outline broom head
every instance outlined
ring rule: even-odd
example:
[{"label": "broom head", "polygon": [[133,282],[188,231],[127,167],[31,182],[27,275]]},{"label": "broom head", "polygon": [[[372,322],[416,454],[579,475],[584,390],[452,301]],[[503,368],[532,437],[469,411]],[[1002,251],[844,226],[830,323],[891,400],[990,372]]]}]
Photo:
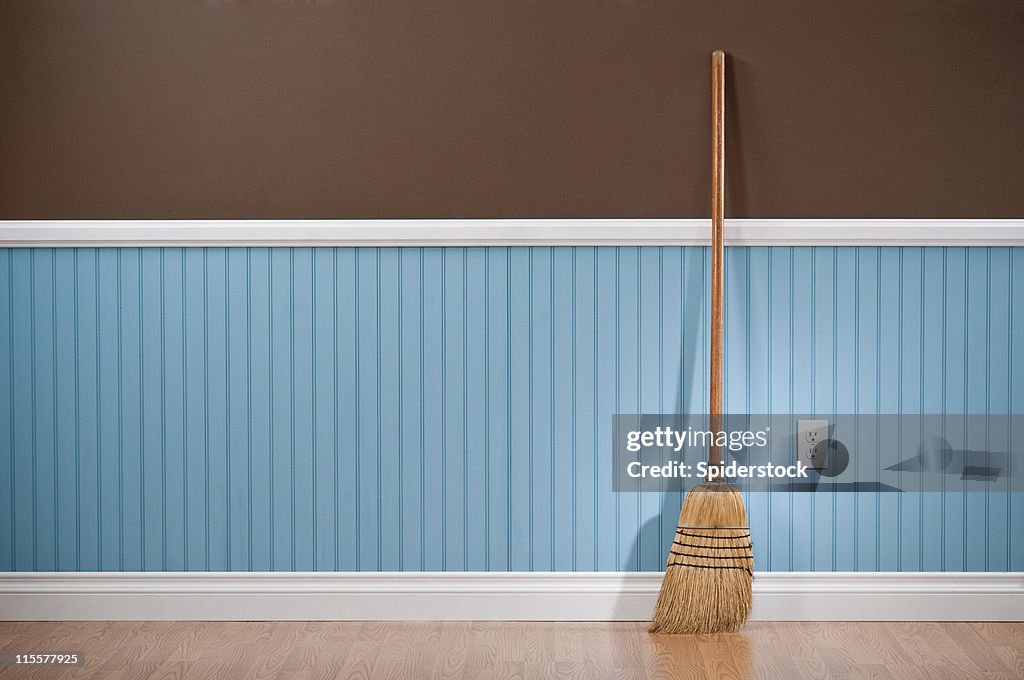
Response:
[{"label": "broom head", "polygon": [[650,628],[650,633],[710,633],[735,631],[746,622],[751,609],[753,560],[752,546],[746,510],[742,495],[734,486],[722,481],[700,483],[688,492],[681,511],[679,525],[668,559],[666,571]]}]

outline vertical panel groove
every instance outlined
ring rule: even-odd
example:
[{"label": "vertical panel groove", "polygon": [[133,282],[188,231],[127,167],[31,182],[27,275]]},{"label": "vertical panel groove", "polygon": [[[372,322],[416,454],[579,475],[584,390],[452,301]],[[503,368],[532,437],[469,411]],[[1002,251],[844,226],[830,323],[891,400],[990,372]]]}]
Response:
[{"label": "vertical panel groove", "polygon": [[38,519],[39,513],[37,493],[37,470],[38,448],[37,436],[38,428],[36,421],[37,417],[36,354],[36,316],[35,291],[35,263],[37,251],[33,250],[30,254],[29,269],[29,304],[30,324],[29,331],[30,357],[30,384],[31,394],[30,398],[31,456],[31,503],[33,524],[32,529],[32,555],[31,562],[33,570],[38,570],[38,536],[39,530]]},{"label": "vertical panel groove", "polygon": [[[860,390],[860,315],[861,301],[860,297],[861,289],[860,264],[861,259],[859,251],[855,250],[853,254],[854,266],[854,288],[856,292],[854,300],[854,320],[853,324],[854,332],[853,336],[854,346],[853,352],[854,370],[853,399],[854,408],[853,412],[855,416],[859,416],[861,411]],[[854,493],[853,498],[853,570],[857,571],[860,567],[860,510],[859,505],[861,493]],[[859,439],[854,440],[854,449],[859,448]]]},{"label": "vertical panel groove", "polygon": [[[940,334],[941,338],[941,364],[942,368],[941,389],[941,412],[944,414],[948,412],[947,391],[948,373],[946,369],[947,341],[949,330],[947,324],[948,298],[948,248],[942,248],[942,298]],[[946,533],[944,525],[940,532],[940,566],[942,571],[946,571]],[[944,476],[941,480],[940,502],[941,512],[940,518],[943,524],[945,523],[946,513],[946,499],[945,480]],[[945,420],[943,420],[943,437],[945,434]]]},{"label": "vertical panel groove", "polygon": [[[918,284],[921,288],[918,300],[919,308],[919,315],[918,378],[919,386],[918,403],[920,411],[925,412],[925,334],[925,248],[918,248],[921,258],[921,280]],[[925,541],[925,494],[918,493],[918,533],[919,541]],[[918,570],[925,571],[925,550],[918,550]],[[918,472],[919,484],[924,477],[924,470]],[[924,429],[924,421],[920,426]],[[945,334],[945,329],[941,330]]]},{"label": "vertical panel groove", "polygon": [[571,457],[570,477],[571,481],[571,532],[570,539],[572,547],[571,556],[571,565],[572,571],[577,571],[577,530],[578,526],[577,509],[577,431],[578,427],[577,414],[577,355],[576,348],[577,326],[577,247],[572,247],[571,252],[571,335],[572,339],[571,350]]},{"label": "vertical panel groove", "polygon": [[211,413],[210,380],[210,352],[211,340],[210,331],[211,311],[209,269],[209,249],[203,249],[202,300],[203,312],[202,316],[203,408],[203,482],[205,539],[204,562],[206,571],[211,569],[213,546],[211,524],[211,449],[210,435],[211,427],[210,419]]},{"label": "vertical panel groove", "polygon": [[549,377],[549,412],[548,416],[549,430],[549,463],[548,478],[552,488],[549,499],[549,538],[550,570],[555,570],[556,543],[555,512],[555,492],[554,488],[555,472],[555,403],[556,399],[555,382],[555,325],[554,321],[555,309],[555,247],[550,247],[549,252],[549,267],[550,277],[548,302],[550,319],[549,324],[549,363],[548,367]]},{"label": "vertical panel groove", "polygon": [[[99,349],[102,346],[100,342],[99,311],[100,304],[99,287],[99,252],[98,248],[95,252],[96,266],[95,296],[96,306],[96,392],[95,396],[96,414],[96,495],[97,499],[103,498],[103,473],[102,440],[103,420],[99,417],[100,411],[103,375],[102,370],[103,366]],[[103,570],[103,532],[102,513],[96,511],[96,564],[97,570]]]},{"label": "vertical panel groove", "polygon": [[[505,494],[509,504],[509,510],[506,520],[505,532],[506,542],[505,548],[506,562],[506,570],[512,571],[512,507],[515,501],[512,497],[512,349],[510,341],[508,352],[505,356],[505,421],[508,425],[508,430],[505,434],[505,444],[509,454],[506,464],[505,475]],[[511,339],[512,333],[512,247],[505,249],[505,326]]]},{"label": "vertical panel groove", "polygon": [[167,393],[166,322],[167,317],[166,306],[166,251],[162,246],[159,251],[159,326],[160,342],[159,347],[160,369],[160,393],[159,398],[161,418],[160,423],[160,444],[161,476],[160,499],[161,533],[160,541],[161,551],[161,564],[160,568],[163,572],[168,570],[168,543],[167,520],[168,509],[167,494],[168,485],[167,480]]},{"label": "vertical panel groove", "polygon": [[274,386],[275,365],[273,347],[274,308],[273,301],[274,280],[273,271],[273,250],[268,249],[267,264],[268,289],[267,296],[268,323],[267,327],[268,359],[267,389],[268,395],[268,407],[271,415],[268,419],[268,494],[269,510],[268,533],[269,558],[270,570],[275,570],[276,561],[275,538],[274,528],[275,524],[275,469],[274,460],[275,456],[274,397],[275,393]]},{"label": "vertical panel groove", "polygon": [[[418,254],[419,306],[419,347],[419,412],[420,434],[419,444],[420,462],[420,499],[425,503],[426,495],[426,471],[425,405],[426,401],[424,383],[426,359],[425,350],[425,315],[424,292],[425,288],[424,263],[424,248],[420,247]],[[426,569],[426,513],[420,511],[420,569]]]},{"label": "vertical panel groove", "polygon": [[[788,252],[789,258],[788,264],[789,282],[788,288],[789,330],[789,338],[793,338],[795,334],[795,327],[794,310],[795,306],[794,295],[794,263],[795,253],[794,248],[790,247]],[[795,379],[794,363],[795,351],[792,340],[789,345],[789,391],[788,396],[789,412],[794,412],[795,406],[794,401]],[[792,520],[788,524],[788,567],[793,570],[794,551],[793,546],[794,527]],[[793,494],[788,494],[788,511],[791,519],[793,516]]]},{"label": "vertical panel groove", "polygon": [[405,514],[404,493],[404,466],[402,462],[405,452],[404,436],[405,432],[405,405],[403,381],[404,377],[404,311],[402,278],[405,250],[400,250],[398,254],[397,295],[397,333],[398,337],[397,370],[398,381],[397,388],[397,440],[399,459],[397,470],[398,508],[398,571],[405,571],[405,533],[404,518]]},{"label": "vertical panel groove", "polygon": [[73,404],[74,414],[74,430],[75,434],[74,451],[75,497],[74,507],[75,517],[75,570],[81,570],[81,538],[82,534],[81,525],[82,506],[81,497],[81,423],[80,400],[80,346],[79,323],[79,257],[80,251],[76,249],[73,253],[73,265],[72,280],[74,284],[72,297],[74,350],[73,354],[74,392]]},{"label": "vertical panel groove", "polygon": [[[901,245],[898,249],[899,256],[897,300],[897,355],[897,412],[901,417],[904,412],[904,364],[903,360],[904,336],[904,259],[905,249]],[[897,515],[895,524],[896,536],[896,561],[897,571],[902,570],[902,562],[903,494],[898,494],[896,499],[897,507]],[[903,428],[902,417],[898,421],[898,437],[902,443]],[[897,474],[898,486],[902,486],[902,469]]]},{"label": "vertical panel groove", "polygon": [[309,281],[311,300],[310,337],[310,360],[311,364],[310,395],[311,408],[310,413],[312,438],[311,443],[311,481],[312,505],[313,511],[310,518],[313,541],[311,558],[313,571],[318,570],[319,539],[318,526],[318,511],[319,507],[317,502],[318,478],[318,448],[319,438],[317,434],[318,415],[316,386],[318,373],[317,358],[317,339],[316,316],[317,312],[316,295],[316,273],[317,269],[315,251],[311,251],[310,258],[310,274]]},{"label": "vertical panel groove", "polygon": [[355,492],[354,519],[354,534],[355,564],[357,570],[362,568],[361,536],[361,508],[362,502],[360,490],[362,449],[360,445],[361,439],[361,407],[359,359],[360,355],[360,308],[359,261],[358,252],[353,253],[353,310],[354,366],[353,385],[355,393],[354,406],[354,430],[353,449]]},{"label": "vertical panel groove", "polygon": [[469,493],[468,470],[468,433],[469,429],[468,404],[468,355],[469,351],[468,342],[468,299],[469,295],[467,267],[467,248],[463,247],[461,253],[462,324],[461,342],[462,348],[462,429],[461,435],[462,457],[462,517],[464,536],[462,548],[462,563],[463,569],[469,569]]},{"label": "vertical panel groove", "polygon": [[[830,413],[838,413],[839,356],[838,347],[838,334],[839,330],[838,315],[838,247],[832,247],[832,349],[831,353],[832,373],[831,379],[832,383],[831,408]],[[831,561],[830,570],[836,570],[838,547],[838,541],[836,529],[837,523],[837,494],[831,494]]]},{"label": "vertical panel groove", "polygon": [[146,570],[146,564],[145,535],[146,531],[145,514],[145,457],[144,453],[145,437],[145,382],[144,377],[145,355],[145,345],[143,341],[143,336],[145,325],[145,305],[143,301],[143,259],[140,251],[136,266],[138,279],[137,284],[137,291],[139,302],[139,324],[138,335],[139,359],[138,364],[139,378],[138,393],[139,413],[138,418],[140,449],[138,453],[140,466],[139,487],[139,520],[140,524],[139,541],[140,569]]},{"label": "vertical panel groove", "polygon": [[[382,314],[381,305],[381,280],[380,276],[381,268],[381,249],[376,247],[375,252],[375,319],[376,331],[375,362],[377,387],[375,416],[376,420],[375,442],[376,456],[376,513],[377,521],[381,522],[382,508],[381,429],[382,425],[381,412],[382,405],[381,392],[381,318]],[[382,538],[378,536],[377,545],[376,566],[379,570],[382,566]]]},{"label": "vertical panel groove", "polygon": [[[641,252],[637,248],[636,291],[635,303],[636,307],[637,353],[638,368],[637,375],[636,412],[641,414],[644,410],[642,403],[644,391],[644,372],[640,368],[643,364],[643,334],[644,330],[643,323],[643,295],[642,262]],[[635,564],[630,568],[640,571],[641,557],[643,550],[643,531],[638,528],[636,536]],[[638,523],[642,526],[643,516],[643,495],[638,493],[635,499]]]},{"label": "vertical panel groove", "polygon": [[289,490],[290,524],[293,530],[289,531],[291,570],[296,569],[296,532],[294,531],[296,515],[296,452],[295,411],[296,390],[295,379],[295,249],[289,249],[289,270],[288,277],[289,311],[288,340],[289,384]]},{"label": "vertical panel groove", "polygon": [[[822,408],[820,403],[821,397],[818,383],[821,372],[817,364],[819,357],[818,345],[820,336],[818,332],[819,326],[815,319],[807,319],[810,352],[809,383],[809,405],[811,413],[819,414]],[[817,554],[816,535],[819,505],[821,500],[819,496],[813,495],[804,502],[809,505],[808,552],[807,561],[808,567],[812,572],[817,570]],[[817,310],[819,297],[818,292],[818,257],[821,252],[822,248],[818,246],[812,246],[809,250],[810,266],[809,279],[810,309]]]},{"label": "vertical panel groove", "polygon": [[[232,491],[232,468],[231,464],[232,450],[232,443],[231,436],[232,430],[230,412],[226,400],[225,407],[225,490],[224,498],[225,520],[225,564],[228,571],[232,571],[232,543],[231,539],[232,529],[231,495]],[[224,307],[225,331],[223,340],[224,364],[225,398],[230,394],[231,372],[230,323],[231,318],[230,277],[231,266],[228,251],[225,249],[224,264]]]},{"label": "vertical panel groove", "polygon": [[484,544],[484,571],[491,571],[491,537],[493,530],[491,522],[491,457],[492,453],[491,444],[491,366],[490,362],[491,352],[490,317],[489,308],[491,301],[490,270],[490,256],[493,251],[489,249],[484,253],[484,299],[489,307],[483,312],[483,324],[482,331],[484,354],[484,428],[483,432],[484,440],[484,525],[486,533]]},{"label": "vertical panel groove", "polygon": [[51,354],[50,360],[52,369],[51,374],[51,424],[54,441],[52,454],[53,478],[52,490],[54,499],[54,533],[53,538],[54,560],[54,569],[58,569],[61,563],[60,558],[59,523],[58,519],[61,515],[60,506],[59,482],[61,469],[58,462],[58,455],[59,441],[56,436],[58,429],[58,393],[57,380],[59,369],[57,358],[57,298],[56,294],[57,280],[57,261],[55,249],[51,249],[50,276],[50,290]]},{"label": "vertical panel groove", "polygon": [[[971,259],[969,251],[964,253],[964,323],[969,324],[971,308],[969,291],[971,290]],[[964,351],[964,410],[965,415],[969,410],[968,391],[968,378],[970,374],[968,360],[971,348],[971,328],[965,328]],[[961,495],[962,507],[964,508],[962,537],[967,537],[968,528],[967,515],[967,490],[961,483]],[[962,563],[967,569],[968,559],[968,550],[967,541],[961,539],[961,555]]]},{"label": "vertical panel groove", "polygon": [[[992,338],[991,305],[992,296],[986,293],[985,300],[985,415],[988,416],[991,412],[991,350]],[[988,529],[990,525],[990,494],[988,488],[984,492],[984,534],[985,540],[983,552],[984,556],[983,562],[985,571],[989,571],[990,563],[990,550]],[[985,249],[986,260],[986,284],[985,289],[987,293],[992,290],[991,277],[992,249]],[[986,428],[985,443],[985,451],[990,451],[988,427]]]},{"label": "vertical panel groove", "polygon": [[253,437],[252,386],[252,340],[253,336],[252,325],[252,248],[245,248],[245,271],[246,289],[245,294],[246,316],[246,379],[245,383],[246,397],[246,515],[247,540],[246,551],[246,558],[247,570],[253,570],[253,474],[252,441]]},{"label": "vertical panel groove", "polygon": [[599,445],[599,392],[598,388],[599,346],[600,313],[599,298],[599,270],[598,247],[593,247],[593,315],[594,319],[593,350],[593,363],[594,387],[592,408],[594,445],[593,484],[594,491],[593,514],[593,562],[595,571],[600,570],[599,538],[601,528],[600,524],[598,467]]},{"label": "vertical panel groove", "polygon": [[[334,415],[333,424],[333,461],[334,483],[333,508],[333,525],[335,534],[334,551],[334,571],[340,570],[340,553],[339,496],[340,458],[339,425],[340,420],[338,391],[340,380],[337,379],[339,371],[339,363],[336,349],[334,363],[334,370],[332,411]],[[332,256],[332,318],[333,336],[336,346],[339,341],[338,324],[338,250],[334,249]]]},{"label": "vertical panel groove", "polygon": [[[773,413],[772,401],[775,395],[771,388],[773,375],[774,340],[775,334],[772,325],[774,321],[774,307],[775,291],[772,284],[775,280],[772,273],[772,264],[774,260],[769,249],[768,254],[768,279],[767,283],[768,293],[768,349],[765,371],[767,375],[765,388],[767,392],[767,413]],[[763,547],[759,545],[756,550],[766,552],[765,564],[770,572],[772,565],[772,541],[765,541]],[[768,528],[766,533],[771,535],[772,519],[772,509],[774,505],[770,496],[767,501],[765,524]],[[768,457],[771,458],[774,454],[774,446],[769,442]],[[755,543],[752,538],[751,544]]]},{"label": "vertical panel groove", "polygon": [[[1008,376],[1007,387],[1007,412],[1013,413],[1015,408],[1013,397],[1014,374],[1013,370],[1014,366],[1013,356],[1014,302],[1013,288],[1014,276],[1014,249],[1008,249],[1008,263],[1007,294],[1009,315],[1006,366]],[[1007,527],[1007,570],[1014,570],[1014,555],[1013,502],[1016,494],[1008,493],[1006,517]],[[1012,427],[1012,422],[1008,425],[1007,442],[1014,442]],[[1008,462],[1008,476],[1016,473]]]},{"label": "vertical panel groove", "polygon": [[[1010,320],[1008,324],[1007,361],[1007,411],[1013,414],[1015,409],[1013,388],[1014,384],[1014,253],[1012,248],[1007,254],[1008,264],[1007,287],[1007,307],[1010,311]],[[1014,571],[1014,494],[1007,494],[1007,568]],[[1007,441],[1014,441],[1013,425],[1008,425]],[[1006,473],[1014,475],[1014,469],[1009,469]]]},{"label": "vertical panel groove", "polygon": [[527,440],[528,444],[528,512],[528,538],[529,566],[531,572],[535,569],[534,556],[534,496],[533,492],[534,464],[534,363],[533,318],[534,320],[533,300],[534,286],[533,263],[534,249],[530,249],[528,255],[527,322],[528,333],[527,386],[528,402],[527,406],[528,424]]},{"label": "vertical panel groove", "polygon": [[[878,285],[876,285],[876,336],[875,359],[876,377],[875,406],[876,412],[881,412],[881,336],[882,320],[881,248],[876,248],[876,272],[878,279]],[[881,526],[881,503],[880,493],[876,488],[874,501],[875,515],[875,571],[879,570],[880,566],[881,543],[880,538],[882,532],[876,529]],[[875,465],[876,469],[880,467],[880,460],[881,434],[880,429],[876,428],[876,435],[875,450],[876,458]]]},{"label": "vertical panel groove", "polygon": [[[16,485],[15,424],[15,398],[14,394],[15,378],[15,341],[13,318],[8,327],[9,364],[8,369],[8,389],[11,394],[9,401],[9,447],[10,454],[8,483],[9,487],[9,499],[10,551],[11,571],[16,569],[17,559]],[[14,249],[8,249],[8,272],[7,291],[8,309],[13,317],[14,311]]]},{"label": "vertical panel groove", "polygon": [[448,469],[447,460],[447,401],[448,397],[447,382],[447,297],[448,293],[447,278],[447,248],[441,253],[441,289],[440,293],[441,315],[441,342],[440,357],[441,361],[440,384],[440,393],[441,425],[440,429],[441,459],[441,557],[442,572],[447,570],[448,540],[448,523],[447,476],[444,472]]},{"label": "vertical panel groove", "polygon": [[[615,359],[614,382],[614,395],[615,413],[622,413],[621,402],[621,380],[620,343],[621,313],[620,287],[621,275],[620,265],[621,247],[615,247],[615,273],[614,280],[615,320],[614,353]],[[616,550],[615,569],[622,569],[622,562],[617,550],[621,543],[621,494],[615,493],[615,544]]]}]

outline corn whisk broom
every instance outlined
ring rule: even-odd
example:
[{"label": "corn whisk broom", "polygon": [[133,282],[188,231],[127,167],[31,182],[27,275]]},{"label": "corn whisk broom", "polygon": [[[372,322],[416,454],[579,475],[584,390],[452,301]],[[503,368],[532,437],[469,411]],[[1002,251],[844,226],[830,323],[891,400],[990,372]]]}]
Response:
[{"label": "corn whisk broom", "polygon": [[[753,558],[751,537],[743,497],[734,486],[724,481],[714,480],[698,484],[687,493],[681,511],[675,539],[669,553],[666,571],[650,628],[651,633],[710,633],[735,631],[746,622],[751,609]],[[710,371],[710,430],[714,433],[708,463],[721,466],[724,458],[717,434],[722,431],[723,388],[722,379],[724,311],[723,299],[724,267],[724,132],[725,54],[717,49],[712,55],[712,233]]]}]

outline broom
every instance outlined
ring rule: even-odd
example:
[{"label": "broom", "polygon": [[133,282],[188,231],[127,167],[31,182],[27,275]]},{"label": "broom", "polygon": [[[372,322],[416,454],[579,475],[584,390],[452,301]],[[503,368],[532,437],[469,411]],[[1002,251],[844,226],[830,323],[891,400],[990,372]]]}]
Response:
[{"label": "broom", "polygon": [[[712,480],[701,483],[688,492],[684,501],[675,538],[668,557],[666,571],[650,628],[651,633],[707,633],[736,631],[747,619],[751,609],[753,559],[751,538],[743,498],[735,487],[723,481]],[[717,434],[722,430],[723,292],[724,247],[724,96],[725,54],[716,50],[712,55],[712,127],[713,131],[712,176],[712,254],[710,388],[710,430],[714,433],[708,456],[710,465],[722,465],[723,457]]]}]

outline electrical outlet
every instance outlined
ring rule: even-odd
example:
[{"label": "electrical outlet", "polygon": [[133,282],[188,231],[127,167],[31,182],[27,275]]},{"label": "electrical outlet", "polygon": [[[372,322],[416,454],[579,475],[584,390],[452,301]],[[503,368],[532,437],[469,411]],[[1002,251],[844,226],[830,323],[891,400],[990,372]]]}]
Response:
[{"label": "electrical outlet", "polygon": [[813,469],[822,469],[827,467],[827,448],[829,420],[797,420],[797,460]]}]

